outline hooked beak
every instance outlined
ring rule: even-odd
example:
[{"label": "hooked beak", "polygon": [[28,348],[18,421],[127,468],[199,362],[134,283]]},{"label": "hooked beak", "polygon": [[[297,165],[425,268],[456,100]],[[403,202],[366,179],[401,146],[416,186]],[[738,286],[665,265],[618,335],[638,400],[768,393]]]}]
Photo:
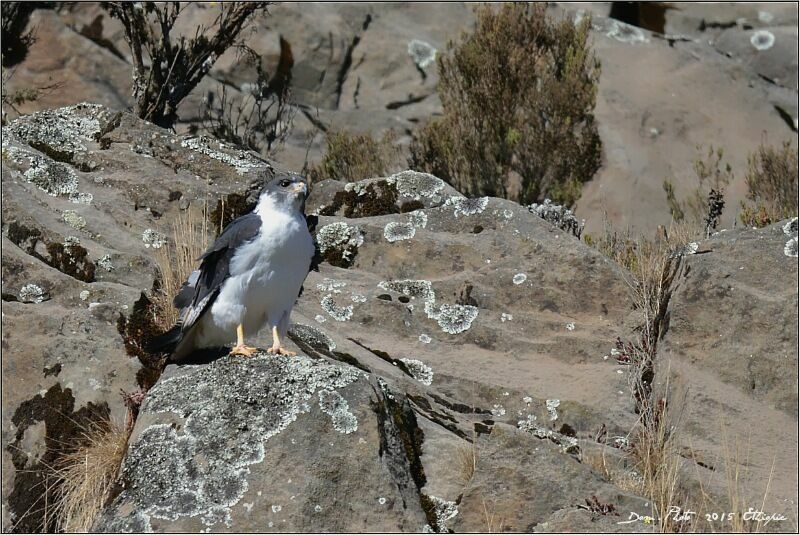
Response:
[{"label": "hooked beak", "polygon": [[295,193],[302,193],[306,198],[308,195],[308,190],[307,186],[305,182],[298,182],[293,186],[291,191]]}]

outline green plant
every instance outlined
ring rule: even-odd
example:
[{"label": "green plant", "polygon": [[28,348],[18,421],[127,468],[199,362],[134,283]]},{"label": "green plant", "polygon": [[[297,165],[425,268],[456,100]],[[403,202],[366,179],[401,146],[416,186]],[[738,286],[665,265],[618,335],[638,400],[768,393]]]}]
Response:
[{"label": "green plant", "polygon": [[762,227],[798,214],[798,154],[789,142],[784,142],[781,147],[777,148],[761,144],[757,150],[748,156],[748,167],[745,179],[748,186],[748,195],[749,203],[742,202],[740,217],[743,224],[750,227]]},{"label": "green plant", "polygon": [[228,49],[242,44],[238,37],[254,13],[265,10],[269,2],[220,2],[218,6],[219,12],[211,25],[215,31],[208,36],[209,28],[201,26],[194,29],[194,37],[172,36],[180,15],[190,4],[185,2],[103,2],[112,17],[117,18],[123,25],[125,38],[130,48],[133,67],[133,82],[132,86],[135,114],[141,118],[167,128],[171,127],[177,119],[177,106],[194,89],[220,56]]},{"label": "green plant", "polygon": [[601,144],[593,114],[600,69],[599,62],[591,51],[588,42],[591,21],[587,18],[576,26],[571,20],[550,21],[543,4],[516,3],[497,6],[483,5],[476,8],[477,26],[472,34],[463,34],[460,44],[449,43],[446,52],[437,59],[440,80],[437,89],[445,112],[417,132],[411,146],[410,167],[433,173],[468,195],[492,195],[509,197],[511,188],[519,188],[518,199],[523,203],[541,201],[547,197],[560,204],[572,207],[580,194],[581,184],[591,179],[601,163]]},{"label": "green plant", "polygon": [[319,164],[309,169],[307,175],[311,183],[327,179],[332,179],[348,181],[357,181],[363,179],[384,176],[394,170],[399,170],[400,164],[400,152],[394,145],[395,135],[390,131],[377,141],[370,134],[352,133],[341,131],[329,131],[326,136],[327,148],[322,160]]}]

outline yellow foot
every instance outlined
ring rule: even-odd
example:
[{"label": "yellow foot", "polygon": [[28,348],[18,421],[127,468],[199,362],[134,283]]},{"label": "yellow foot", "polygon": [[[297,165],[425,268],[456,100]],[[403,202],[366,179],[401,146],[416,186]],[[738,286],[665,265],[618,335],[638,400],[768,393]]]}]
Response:
[{"label": "yellow foot", "polygon": [[236,345],[231,349],[230,355],[236,355],[248,357],[252,357],[257,351],[257,348],[244,345]]},{"label": "yellow foot", "polygon": [[273,347],[266,350],[270,354],[282,355],[291,356],[295,356],[298,354],[297,353],[293,351],[287,350],[281,347]]}]

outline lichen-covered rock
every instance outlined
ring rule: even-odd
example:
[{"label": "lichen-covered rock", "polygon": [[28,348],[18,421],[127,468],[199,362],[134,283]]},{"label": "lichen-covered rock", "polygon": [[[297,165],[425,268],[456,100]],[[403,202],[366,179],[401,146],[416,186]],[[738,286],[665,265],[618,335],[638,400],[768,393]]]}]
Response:
[{"label": "lichen-covered rock", "polygon": [[131,392],[153,380],[153,370],[128,353],[118,323],[138,314],[139,320],[152,312],[135,306],[143,293],[151,291],[157,274],[152,250],[174,231],[168,221],[180,210],[174,192],[181,192],[180,198],[200,206],[207,199],[243,190],[255,179],[269,173],[269,164],[258,159],[261,168],[236,169],[242,162],[221,160],[216,152],[205,154],[202,147],[251,162],[258,160],[251,154],[210,141],[204,145],[181,147],[181,137],[124,113],[118,113],[91,103],[27,114],[3,126],[2,168],[3,275],[3,530],[15,524],[18,531],[35,532],[54,528],[53,514],[46,517],[42,504],[54,502],[58,488],[45,481],[57,455],[81,437],[92,420],[107,416],[124,423],[127,411],[119,390]]},{"label": "lichen-covered rock", "polygon": [[392,444],[416,425],[396,393],[392,402],[374,380],[357,368],[301,356],[293,357],[273,356],[262,353],[250,358],[226,357],[211,364],[170,369],[148,394],[134,431],[122,471],[124,489],[95,525],[97,531],[196,531],[205,529],[243,531],[420,531],[428,521],[420,493],[411,471],[416,458],[407,458],[405,450]]}]

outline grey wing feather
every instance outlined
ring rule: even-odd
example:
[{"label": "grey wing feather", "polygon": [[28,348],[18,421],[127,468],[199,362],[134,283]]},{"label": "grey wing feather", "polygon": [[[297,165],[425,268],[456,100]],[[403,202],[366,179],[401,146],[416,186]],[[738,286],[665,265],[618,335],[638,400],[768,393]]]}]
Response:
[{"label": "grey wing feather", "polygon": [[178,309],[183,309],[187,307],[191,304],[194,297],[197,282],[201,273],[199,269],[198,270],[194,270],[187,280],[183,284],[173,300],[174,307]]},{"label": "grey wing feather", "polygon": [[256,237],[260,231],[262,223],[259,214],[249,213],[236,219],[229,224],[215,241],[200,258],[201,262],[200,268],[192,273],[174,299],[174,305],[182,309],[181,316],[182,331],[186,333],[202,315],[206,309],[212,305],[222,285],[229,275],[230,262],[238,247]]}]

